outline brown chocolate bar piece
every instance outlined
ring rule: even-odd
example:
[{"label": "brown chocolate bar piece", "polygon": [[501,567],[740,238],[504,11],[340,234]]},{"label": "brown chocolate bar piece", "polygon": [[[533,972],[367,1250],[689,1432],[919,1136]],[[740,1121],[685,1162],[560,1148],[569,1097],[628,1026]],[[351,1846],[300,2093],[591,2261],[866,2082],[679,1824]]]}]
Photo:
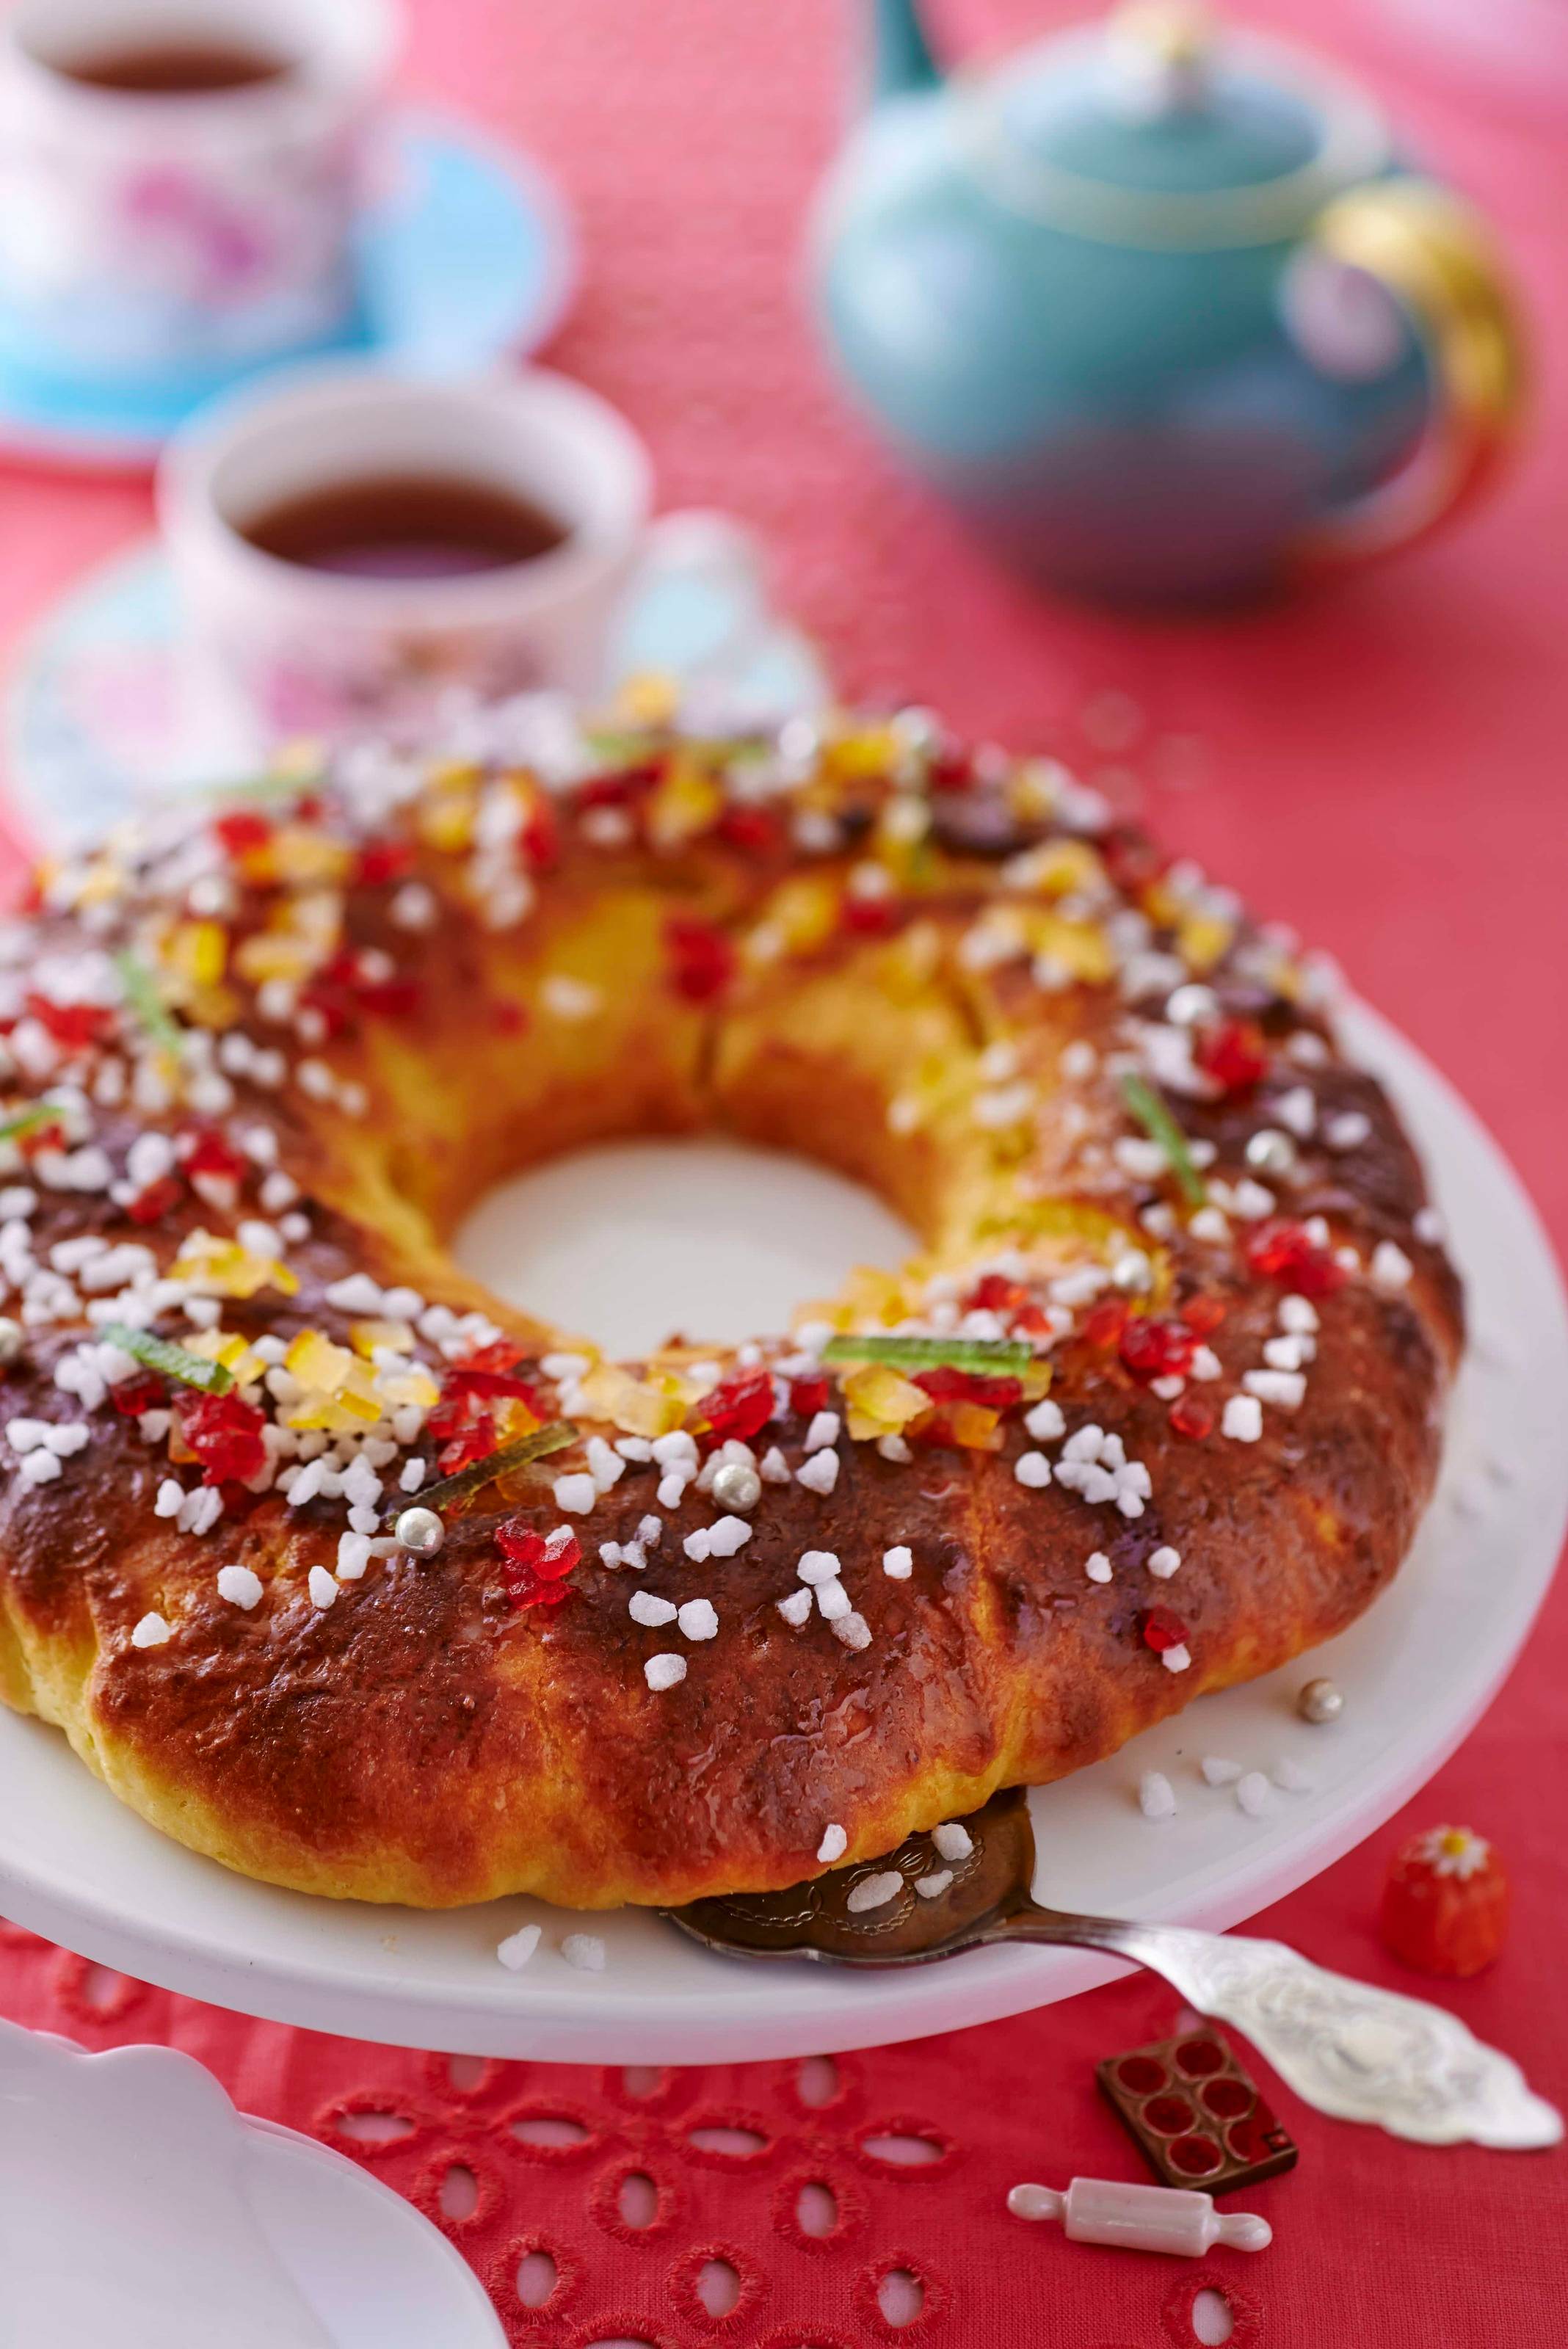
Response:
[{"label": "brown chocolate bar piece", "polygon": [[1279,2175],[1296,2165],[1298,2147],[1216,2030],[1204,2023],[1179,2035],[1105,2060],[1096,2066],[1099,2085],[1162,2184],[1222,2195]]}]

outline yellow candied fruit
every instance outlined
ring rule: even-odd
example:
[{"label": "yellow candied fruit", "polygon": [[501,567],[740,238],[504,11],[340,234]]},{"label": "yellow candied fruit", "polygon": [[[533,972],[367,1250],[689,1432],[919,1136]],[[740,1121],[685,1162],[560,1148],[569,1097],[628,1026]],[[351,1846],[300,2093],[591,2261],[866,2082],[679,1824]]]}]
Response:
[{"label": "yellow candied fruit", "polygon": [[378,1349],[388,1349],[401,1354],[411,1353],[414,1343],[414,1333],[408,1322],[402,1320],[370,1319],[353,1322],[348,1332],[356,1352],[369,1360]]},{"label": "yellow candied fruit", "polygon": [[653,1439],[675,1430],[685,1415],[686,1405],[680,1382],[666,1375],[639,1381],[615,1364],[604,1362],[592,1369],[580,1383],[584,1411],[607,1421],[625,1433]]},{"label": "yellow candied fruit", "polygon": [[162,959],[171,971],[192,988],[202,989],[214,987],[223,975],[227,956],[227,936],[223,925],[211,919],[177,922],[162,942]]},{"label": "yellow candied fruit", "polygon": [[418,829],[424,843],[440,854],[459,854],[470,844],[474,832],[475,810],[472,797],[444,793],[423,803],[418,812]]},{"label": "yellow candied fruit", "polygon": [[195,1333],[186,1342],[186,1351],[219,1364],[229,1371],[237,1384],[247,1384],[261,1378],[267,1365],[240,1333],[225,1333],[220,1329]]},{"label": "yellow candied fruit", "polygon": [[312,824],[289,823],[275,829],[267,846],[275,878],[286,885],[297,888],[342,881],[350,868],[350,854],[347,843]]},{"label": "yellow candied fruit", "polygon": [[878,978],[886,992],[898,999],[916,996],[925,991],[941,958],[941,933],[933,922],[917,921],[885,948],[878,964]]},{"label": "yellow candied fruit", "polygon": [[1199,974],[1206,974],[1216,967],[1229,947],[1234,936],[1234,924],[1210,915],[1190,914],[1181,919],[1178,926],[1177,943],[1179,953],[1189,968]]},{"label": "yellow candied fruit", "polygon": [[305,1330],[294,1339],[284,1359],[284,1368],[307,1390],[326,1394],[336,1394],[355,1367],[353,1355],[316,1330]]},{"label": "yellow candied fruit", "polygon": [[1086,842],[1064,838],[1045,844],[1018,861],[1027,869],[1024,885],[1049,897],[1097,891],[1106,883],[1105,868],[1099,856]]},{"label": "yellow candied fruit", "polygon": [[839,921],[839,894],[835,885],[824,877],[803,875],[781,885],[765,908],[765,924],[780,935],[788,951],[807,952],[834,934]]},{"label": "yellow candied fruit", "polygon": [[1026,821],[1049,820],[1054,813],[1062,788],[1074,782],[1070,772],[1058,761],[1047,758],[1023,761],[1014,771],[1009,785],[1009,802],[1014,813]]},{"label": "yellow candied fruit", "polygon": [[931,1397],[888,1364],[867,1364],[847,1372],[841,1382],[848,1406],[847,1427],[851,1438],[867,1440],[900,1431],[904,1425],[931,1407]]},{"label": "yellow candied fruit", "polygon": [[317,960],[306,943],[297,936],[286,931],[269,930],[253,934],[239,944],[234,956],[235,968],[240,977],[257,988],[272,978],[296,985],[304,982],[317,967]]},{"label": "yellow candied fruit", "polygon": [[710,829],[722,812],[724,802],[722,787],[714,776],[688,753],[676,753],[668,760],[663,776],[647,802],[647,835],[657,849],[673,848]]},{"label": "yellow candied fruit", "polygon": [[244,1247],[237,1242],[224,1241],[192,1250],[189,1246],[171,1268],[171,1277],[198,1284],[204,1292],[244,1300],[270,1286],[285,1296],[297,1292],[299,1279],[286,1265]]},{"label": "yellow candied fruit", "polygon": [[968,1401],[961,1400],[940,1406],[954,1443],[964,1448],[995,1450],[1001,1448],[1000,1414],[995,1411]]},{"label": "yellow candied fruit", "polygon": [[880,777],[899,765],[904,752],[898,736],[890,727],[877,727],[849,731],[826,746],[821,761],[824,773],[838,781]]},{"label": "yellow candied fruit", "polygon": [[671,725],[679,713],[680,691],[678,680],[669,673],[656,669],[635,672],[624,680],[614,698],[614,712],[628,727],[663,728]]},{"label": "yellow candied fruit", "polygon": [[406,1371],[381,1373],[378,1381],[379,1391],[388,1409],[392,1411],[409,1404],[425,1410],[431,1409],[439,1399],[440,1390],[436,1382],[422,1367],[414,1366]]},{"label": "yellow candied fruit", "polygon": [[1074,978],[1093,985],[1108,983],[1115,972],[1115,959],[1110,945],[1098,926],[1092,923],[1068,920],[1053,914],[1039,917],[1032,928],[1032,943],[1033,953],[1045,955],[1066,968]]}]

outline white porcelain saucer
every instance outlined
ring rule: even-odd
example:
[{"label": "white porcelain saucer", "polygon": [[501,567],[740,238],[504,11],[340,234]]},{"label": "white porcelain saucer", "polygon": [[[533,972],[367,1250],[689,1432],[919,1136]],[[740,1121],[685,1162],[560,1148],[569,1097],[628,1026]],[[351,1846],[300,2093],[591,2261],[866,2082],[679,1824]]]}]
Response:
[{"label": "white porcelain saucer", "polygon": [[410,2204],[341,2156],[291,2130],[238,2114],[214,2078],[192,2056],[162,2047],[134,2046],[97,2054],[0,2020],[0,2344],[9,2349],[502,2349],[505,2334],[478,2279],[440,2231]]},{"label": "white porcelain saucer", "polygon": [[[182,686],[177,607],[169,564],[158,540],[144,540],[86,575],[34,627],[14,654],[5,709],[7,796],[20,827],[38,847],[55,852],[99,836],[138,806],[189,787],[207,791],[231,771],[224,746],[205,740]],[[686,510],[656,520],[609,647],[606,688],[630,673],[657,669],[681,677],[689,693],[714,693],[753,715],[784,715],[828,698],[829,684],[819,656],[802,633],[774,614],[768,600],[765,553],[749,529],[724,513]]]},{"label": "white porcelain saucer", "polygon": [[[1343,1637],[1289,1669],[1202,1701],[1100,1764],[1034,1794],[1040,1896],[1057,1906],[1222,1928],[1241,1921],[1330,1864],[1399,1809],[1475,1724],[1523,1643],[1553,1571],[1568,1512],[1568,1310],[1548,1242],[1509,1164],[1464,1103],[1415,1050],[1363,1007],[1345,1019],[1348,1047],[1386,1079],[1423,1152],[1469,1287],[1474,1343],[1455,1401],[1443,1483],[1403,1571],[1379,1602]],[[857,1976],[804,1963],[749,1964],[705,1953],[646,1911],[574,1915],[521,1899],[439,1914],[314,1899],[245,1880],[182,1849],[135,1818],[43,1724],[0,1713],[0,1911],[104,1964],[233,2009],[366,2039],[491,2056],[664,2064],[779,2057],[888,2043],[1019,2013],[1095,1985],[1120,1970],[1113,1960],[1064,1949],[985,1951],[912,1971]],[[738,1175],[732,1147],[698,1142],[663,1167],[647,1144],[618,1183],[607,1155],[542,1169],[485,1211],[459,1246],[470,1267],[548,1306],[556,1278],[578,1300],[585,1229],[613,1252],[597,1300],[606,1339],[642,1337],[669,1308],[658,1277],[708,1281],[731,1333],[777,1325],[782,1301],[825,1293],[857,1257],[897,1257],[898,1228],[861,1199],[857,1222],[826,1174],[768,1158]],[[1309,1783],[1250,1817],[1199,1772],[1205,1754],[1267,1772],[1286,1762]],[[1304,1679],[1328,1672],[1345,1690],[1344,1716],[1324,1729],[1301,1721],[1293,1701]],[[1147,1769],[1165,1772],[1179,1795],[1174,1817],[1144,1818],[1137,1788]],[[524,1971],[510,1973],[495,1957],[500,1940],[533,1922],[543,1937]],[[563,1949],[573,1933],[602,1942],[603,1970],[581,1971]],[[618,1199],[626,1252],[614,1257]]]}]

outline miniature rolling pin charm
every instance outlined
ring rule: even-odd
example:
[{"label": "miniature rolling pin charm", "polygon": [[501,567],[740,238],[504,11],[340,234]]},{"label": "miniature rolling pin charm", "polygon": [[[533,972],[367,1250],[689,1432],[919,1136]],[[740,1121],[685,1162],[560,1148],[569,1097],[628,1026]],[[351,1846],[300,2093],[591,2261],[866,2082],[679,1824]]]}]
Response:
[{"label": "miniature rolling pin charm", "polygon": [[1272,2227],[1259,2215],[1218,2212],[1210,2195],[1198,2190],[1075,2178],[1064,2193],[1032,2182],[1017,2185],[1009,2191],[1006,2206],[1014,2216],[1031,2220],[1058,2220],[1069,2240],[1115,2247],[1199,2258],[1217,2243],[1239,2251],[1258,2251],[1272,2242]]}]

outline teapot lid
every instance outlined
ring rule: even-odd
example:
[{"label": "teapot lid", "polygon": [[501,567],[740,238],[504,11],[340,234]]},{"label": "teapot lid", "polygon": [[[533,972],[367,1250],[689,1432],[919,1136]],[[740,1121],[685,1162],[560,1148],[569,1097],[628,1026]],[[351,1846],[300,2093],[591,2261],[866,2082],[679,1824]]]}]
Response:
[{"label": "teapot lid", "polygon": [[1072,233],[1107,242],[1169,247],[1249,243],[1291,235],[1333,194],[1384,168],[1390,151],[1382,119],[1363,93],[1283,43],[1218,28],[1204,12],[1179,0],[1136,0],[1109,19],[1033,44],[968,86],[962,100],[974,160],[1004,201]]}]

